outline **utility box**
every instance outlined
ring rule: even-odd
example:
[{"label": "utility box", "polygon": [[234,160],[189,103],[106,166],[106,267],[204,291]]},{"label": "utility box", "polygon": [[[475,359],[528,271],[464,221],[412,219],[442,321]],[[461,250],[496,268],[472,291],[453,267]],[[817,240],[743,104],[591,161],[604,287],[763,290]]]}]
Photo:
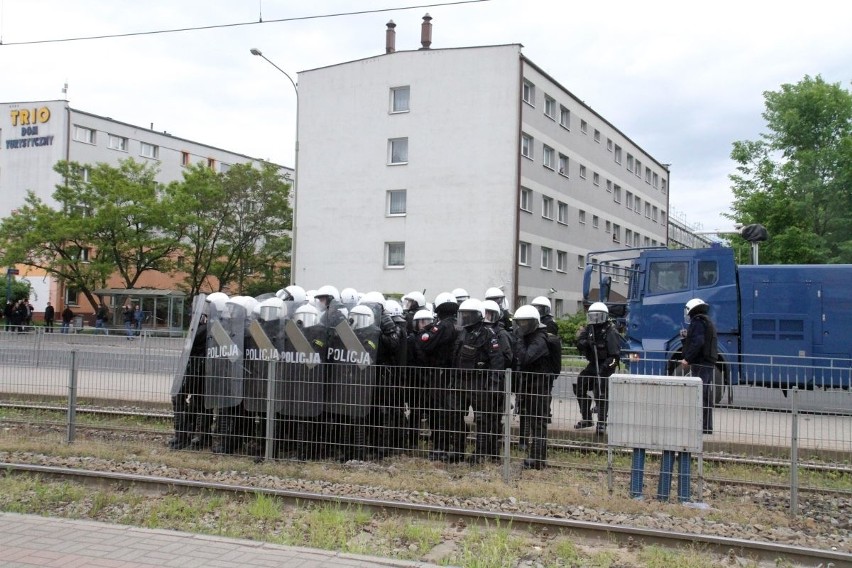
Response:
[{"label": "utility box", "polygon": [[619,374],[614,374],[609,379],[609,407],[608,442],[610,446],[701,453],[702,449],[702,383],[700,378],[695,377]]}]

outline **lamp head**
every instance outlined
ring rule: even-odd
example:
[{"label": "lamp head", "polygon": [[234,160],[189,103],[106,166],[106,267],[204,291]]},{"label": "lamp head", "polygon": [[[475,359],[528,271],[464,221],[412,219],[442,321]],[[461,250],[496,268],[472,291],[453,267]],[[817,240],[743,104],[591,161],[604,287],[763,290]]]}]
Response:
[{"label": "lamp head", "polygon": [[263,55],[261,51],[259,49],[255,48],[251,48],[250,51],[251,54],[257,56],[261,56]]}]

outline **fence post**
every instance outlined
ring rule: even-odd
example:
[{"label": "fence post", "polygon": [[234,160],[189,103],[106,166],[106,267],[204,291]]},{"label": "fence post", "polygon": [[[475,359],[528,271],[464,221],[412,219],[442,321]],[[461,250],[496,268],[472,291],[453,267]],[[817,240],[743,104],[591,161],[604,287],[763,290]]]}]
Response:
[{"label": "fence post", "polygon": [[34,327],[36,343],[35,348],[35,367],[38,368],[40,364],[42,344],[43,344],[43,339],[44,333],[40,330],[43,328]]},{"label": "fence post", "polygon": [[506,484],[510,484],[511,436],[511,423],[512,419],[511,404],[512,383],[511,369],[506,369],[504,375],[504,404],[503,437],[503,454],[502,467],[503,479]]},{"label": "fence post", "polygon": [[274,390],[274,383],[276,375],[276,360],[273,356],[269,361],[268,368],[267,393],[266,406],[265,443],[265,460],[270,460],[274,459],[275,410]]},{"label": "fence post", "polygon": [[67,441],[69,444],[74,442],[75,436],[76,404],[77,406],[77,350],[71,350],[71,363],[68,387],[68,401],[67,424]]},{"label": "fence post", "polygon": [[797,516],[798,512],[798,420],[799,416],[798,401],[799,390],[798,386],[794,386],[790,393],[791,397],[791,417],[792,421],[791,428],[791,461],[790,478],[791,488],[790,511],[791,516]]}]

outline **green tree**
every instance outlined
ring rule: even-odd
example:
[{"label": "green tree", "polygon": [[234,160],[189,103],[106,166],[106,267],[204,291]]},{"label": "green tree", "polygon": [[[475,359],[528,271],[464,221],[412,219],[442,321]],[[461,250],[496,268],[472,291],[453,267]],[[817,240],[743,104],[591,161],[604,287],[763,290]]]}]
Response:
[{"label": "green tree", "polygon": [[[755,141],[736,141],[730,156],[737,162],[737,173],[730,176],[733,183],[734,203],[727,217],[741,224],[760,223],[768,229],[769,240],[761,246],[760,261],[771,263],[852,263],[852,95],[838,84],[828,84],[820,77],[805,77],[799,84],[782,84],[780,91],[764,92],[765,106],[764,117],[769,131]],[[733,246],[743,249],[750,245],[736,238]]]}]

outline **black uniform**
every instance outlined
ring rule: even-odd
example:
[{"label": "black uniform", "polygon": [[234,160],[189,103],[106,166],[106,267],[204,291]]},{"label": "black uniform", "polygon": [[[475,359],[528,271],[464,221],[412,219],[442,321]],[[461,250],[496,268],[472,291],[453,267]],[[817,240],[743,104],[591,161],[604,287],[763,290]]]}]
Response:
[{"label": "black uniform", "polygon": [[418,381],[422,386],[420,403],[414,402],[424,408],[429,420],[432,439],[432,451],[429,459],[441,459],[446,457],[450,441],[448,434],[449,414],[451,410],[448,399],[449,389],[449,369],[452,365],[453,351],[458,333],[455,312],[439,314],[442,318],[421,332],[415,332],[414,343],[415,359],[420,366],[427,367]]},{"label": "black uniform", "polygon": [[713,424],[712,413],[715,402],[713,394],[715,364],[718,359],[718,343],[716,329],[709,317],[702,312],[691,316],[690,324],[683,342],[683,358],[689,363],[692,374],[700,377],[703,384],[703,402],[702,425],[704,434],[713,434]]},{"label": "black uniform", "polygon": [[207,323],[200,323],[196,332],[191,349],[184,380],[178,394],[172,397],[175,437],[168,443],[171,449],[182,449],[190,445],[192,449],[199,449],[210,445],[210,432],[212,420],[212,413],[205,408],[204,399],[205,365],[207,330]]},{"label": "black uniform", "polygon": [[598,431],[603,432],[606,426],[608,407],[608,379],[616,370],[620,361],[620,338],[612,322],[608,321],[600,324],[589,324],[581,331],[577,341],[577,347],[580,354],[586,357],[589,363],[578,375],[577,383],[574,388],[581,414],[581,421],[574,427],[579,428],[589,427],[593,425],[591,408],[592,401],[588,394],[591,390],[596,401],[598,414]]},{"label": "black uniform", "polygon": [[400,329],[388,313],[382,312],[380,320],[380,334],[377,355],[377,380],[373,406],[366,420],[368,427],[368,444],[376,457],[382,457],[401,447],[400,430],[404,421],[404,402],[401,397],[399,364],[404,364],[405,354],[404,328]]},{"label": "black uniform", "polygon": [[558,325],[556,323],[552,315],[547,314],[540,317],[541,323],[545,325],[545,330],[550,333],[554,335],[559,335]]},{"label": "black uniform", "polygon": [[451,399],[450,430],[453,442],[453,452],[448,457],[450,461],[458,461],[464,456],[466,433],[464,419],[470,407],[474,410],[476,430],[476,443],[472,461],[480,461],[486,457],[495,458],[499,457],[500,422],[503,393],[501,371],[505,369],[505,358],[496,332],[483,322],[463,328],[459,333],[454,350],[453,365],[457,371],[453,373]]},{"label": "black uniform", "polygon": [[515,367],[519,374],[515,388],[516,392],[524,402],[520,406],[521,417],[528,425],[531,441],[528,451],[528,457],[524,463],[525,467],[539,469],[545,466],[547,454],[547,425],[549,421],[553,380],[545,329],[539,328],[518,339],[515,344]]}]

